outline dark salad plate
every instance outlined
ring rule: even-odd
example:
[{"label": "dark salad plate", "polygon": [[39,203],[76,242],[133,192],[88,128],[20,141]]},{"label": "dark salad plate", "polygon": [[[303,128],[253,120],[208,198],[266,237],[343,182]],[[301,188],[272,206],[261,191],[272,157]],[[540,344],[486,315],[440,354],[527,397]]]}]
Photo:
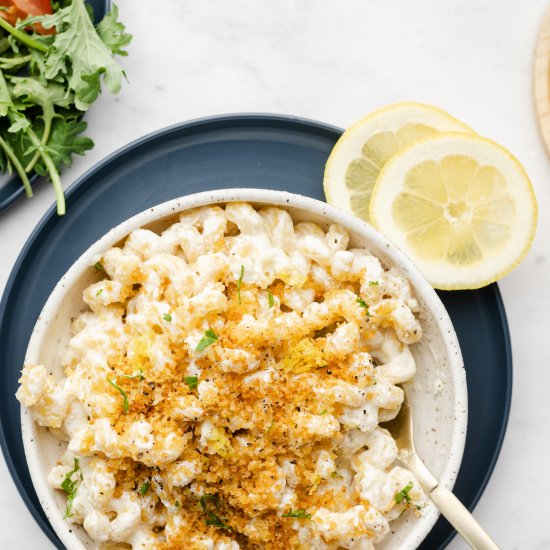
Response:
[{"label": "dark salad plate", "polygon": [[[20,179],[15,172],[11,174],[0,174],[0,212],[25,195],[24,187]],[[95,23],[99,23],[110,9],[111,0],[86,0],[91,6],[93,10],[94,18]],[[35,174],[28,179],[33,187],[39,180],[44,179]]]},{"label": "dark salad plate", "polygon": [[[17,260],[0,305],[0,441],[8,466],[22,497],[41,528],[57,547],[62,548],[39,504],[26,464],[21,434],[19,405],[14,396],[28,341],[37,317],[56,283],[83,251],[114,226],[137,213],[159,203],[191,193],[229,187],[253,187],[285,190],[323,200],[322,180],[325,160],[341,133],[340,129],[308,120],[272,115],[233,115],[200,120],[180,124],[141,138],[108,157],[85,174],[67,191],[67,215],[58,217],[53,206],[37,226]],[[439,293],[456,328],[463,353],[468,383],[469,415],[468,432],[464,456],[454,492],[470,510],[476,505],[493,471],[503,440],[510,406],[512,382],[512,361],[508,328],[504,309],[497,284],[473,291]],[[443,549],[455,534],[451,526],[441,518],[421,546],[425,550]]]}]

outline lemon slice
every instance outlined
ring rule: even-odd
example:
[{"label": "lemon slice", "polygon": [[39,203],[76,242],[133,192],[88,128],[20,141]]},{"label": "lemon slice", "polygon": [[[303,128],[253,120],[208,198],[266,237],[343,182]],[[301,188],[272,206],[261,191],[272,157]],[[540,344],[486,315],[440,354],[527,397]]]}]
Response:
[{"label": "lemon slice", "polygon": [[521,164],[504,148],[490,140],[474,135],[450,133],[440,134],[413,145],[392,158],[381,172],[373,191],[370,206],[371,222],[412,259],[435,288],[448,290],[479,288],[497,280],[510,272],[524,257],[531,245],[536,228],[537,206],[531,183]]},{"label": "lemon slice", "polygon": [[474,133],[470,128],[442,110],[432,106],[411,102],[403,102],[394,104],[375,111],[356,123],[343,133],[333,149],[326,163],[324,178],[324,189],[327,202],[342,209],[353,213],[364,220],[369,222],[369,203],[371,194],[380,170],[393,155],[414,142],[441,132],[459,132]]}]

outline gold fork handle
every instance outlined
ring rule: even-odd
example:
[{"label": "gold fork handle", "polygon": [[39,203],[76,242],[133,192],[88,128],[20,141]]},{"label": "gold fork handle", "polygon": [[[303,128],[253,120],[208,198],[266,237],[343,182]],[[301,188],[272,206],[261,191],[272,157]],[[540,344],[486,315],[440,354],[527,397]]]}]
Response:
[{"label": "gold fork handle", "polygon": [[457,531],[474,550],[499,550],[499,548],[491,538],[482,528],[470,513],[453,493],[443,485],[437,485],[429,494],[431,499],[443,515]]}]

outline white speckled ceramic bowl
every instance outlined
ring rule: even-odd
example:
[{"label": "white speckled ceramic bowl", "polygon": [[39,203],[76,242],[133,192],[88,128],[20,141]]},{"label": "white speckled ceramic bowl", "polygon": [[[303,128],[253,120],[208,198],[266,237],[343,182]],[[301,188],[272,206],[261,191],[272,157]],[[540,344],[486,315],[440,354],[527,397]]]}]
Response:
[{"label": "white speckled ceramic bowl", "polygon": [[[82,290],[100,277],[90,267],[93,263],[92,258],[120,242],[132,231],[141,227],[160,230],[174,222],[180,212],[203,205],[242,201],[258,205],[278,205],[289,211],[295,221],[312,221],[325,227],[332,223],[342,224],[350,231],[352,246],[367,248],[381,260],[385,267],[397,267],[410,280],[421,309],[419,317],[424,333],[423,339],[411,348],[417,362],[417,373],[410,389],[415,421],[415,441],[419,454],[433,473],[447,487],[452,488],[462,459],[467,423],[467,396],[465,372],[456,335],[444,306],[432,288],[409,260],[372,227],[353,216],[321,202],[302,196],[284,192],[255,189],[229,189],[196,194],[172,200],[138,214],[111,230],[86,251],[73,265],[52,292],[38,319],[27,349],[26,362],[44,364],[56,377],[63,378],[59,358],[69,341],[71,319],[87,308],[82,300]],[[63,518],[66,500],[62,492],[52,490],[47,483],[47,474],[67,445],[58,441],[46,429],[36,426],[27,408],[22,408],[22,429],[25,451],[32,480],[42,506],[53,528],[65,546],[71,550],[91,549],[97,547],[83,529],[66,523]],[[378,549],[415,549],[432,528],[439,514],[432,505],[420,519],[408,514],[392,524],[391,533]]]}]

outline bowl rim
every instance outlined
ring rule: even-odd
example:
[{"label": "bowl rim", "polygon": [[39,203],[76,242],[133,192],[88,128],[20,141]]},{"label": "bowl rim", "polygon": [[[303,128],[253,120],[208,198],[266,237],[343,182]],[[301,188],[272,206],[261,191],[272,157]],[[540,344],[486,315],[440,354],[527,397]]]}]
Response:
[{"label": "bowl rim", "polygon": [[[449,355],[449,366],[455,391],[453,406],[453,431],[446,464],[439,478],[440,483],[452,489],[456,480],[462,459],[466,440],[468,409],[466,375],[457,336],[449,316],[438,295],[410,259],[396,246],[372,226],[353,215],[321,201],[302,195],[284,191],[249,188],[228,188],[196,193],[169,200],[138,213],[114,227],[84,251],[56,284],[39,315],[31,335],[23,364],[39,362],[39,353],[48,324],[54,318],[65,296],[65,290],[93,264],[93,259],[123,239],[133,231],[167,217],[196,207],[233,202],[244,202],[302,209],[327,218],[365,237],[387,255],[413,285],[416,296],[421,296],[431,312]],[[83,550],[87,548],[64,519],[45,476],[40,471],[40,451],[37,442],[37,426],[29,409],[21,405],[21,426],[25,455],[30,474],[37,496],[47,518],[55,532],[65,546],[75,550]],[[399,550],[414,550],[428,534],[440,515],[435,507],[425,515],[401,546]]]}]

